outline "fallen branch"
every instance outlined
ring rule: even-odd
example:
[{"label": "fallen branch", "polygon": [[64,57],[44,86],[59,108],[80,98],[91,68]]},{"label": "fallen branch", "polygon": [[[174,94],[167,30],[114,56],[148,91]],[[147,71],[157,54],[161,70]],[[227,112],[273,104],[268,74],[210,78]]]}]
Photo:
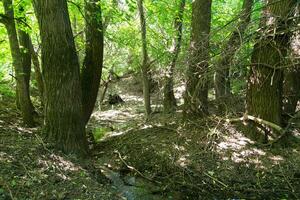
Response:
[{"label": "fallen branch", "polygon": [[290,128],[290,122],[289,124],[286,128],[282,128],[282,127],[274,123],[267,121],[263,119],[259,118],[250,115],[246,115],[246,113],[243,117],[231,119],[226,119],[226,122],[231,123],[236,122],[245,121],[249,120],[258,123],[260,125],[264,125],[269,127],[273,129],[279,133],[280,135],[273,140],[267,144],[265,145],[269,146],[277,142],[282,138],[288,133],[288,129]]},{"label": "fallen branch", "polygon": [[260,118],[255,117],[250,115],[244,115],[243,117],[231,119],[226,119],[226,122],[230,123],[234,122],[245,121],[250,120],[262,125],[265,125],[272,128],[281,133],[282,131],[283,133],[284,129],[278,125],[274,123],[264,120]]},{"label": "fallen branch", "polygon": [[142,173],[132,166],[128,165],[126,161],[122,158],[121,154],[117,151],[113,152],[116,153],[125,166],[132,171],[136,172],[138,174],[143,178],[145,178],[145,179],[150,181],[153,182],[158,183],[156,184],[161,184],[161,182],[154,180],[142,174]]}]

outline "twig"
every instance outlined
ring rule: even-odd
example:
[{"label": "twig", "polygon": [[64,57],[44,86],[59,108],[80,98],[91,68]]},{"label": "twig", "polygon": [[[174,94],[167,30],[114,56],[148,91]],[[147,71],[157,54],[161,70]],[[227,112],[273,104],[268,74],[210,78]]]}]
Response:
[{"label": "twig", "polygon": [[142,174],[142,173],[132,166],[128,165],[126,161],[122,158],[121,154],[117,151],[113,152],[116,153],[125,166],[129,169],[135,172],[141,176],[142,177],[152,182],[154,182],[158,184],[161,184],[161,182],[154,180]]},{"label": "twig", "polygon": [[217,182],[226,188],[228,188],[228,185],[227,185],[216,178],[212,176],[205,172],[204,171],[204,175],[205,175],[213,180]]},{"label": "twig", "polygon": [[285,173],[283,173],[281,165],[279,163],[280,171],[282,174],[289,187],[292,191],[293,196],[297,199],[298,199],[298,197],[295,193],[295,189],[294,188],[287,177],[286,177]]}]

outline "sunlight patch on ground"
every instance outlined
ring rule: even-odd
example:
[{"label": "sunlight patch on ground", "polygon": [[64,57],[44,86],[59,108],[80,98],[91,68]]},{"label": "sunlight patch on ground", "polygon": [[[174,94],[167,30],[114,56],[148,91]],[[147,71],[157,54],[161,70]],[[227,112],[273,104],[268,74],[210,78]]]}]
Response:
[{"label": "sunlight patch on ground", "polygon": [[190,155],[188,154],[187,154],[180,156],[180,158],[176,161],[176,165],[177,163],[180,167],[184,168],[188,166],[191,162],[189,159]]},{"label": "sunlight patch on ground", "polygon": [[[38,164],[43,167],[44,170],[55,169],[56,169],[61,173],[59,174],[64,174],[61,172],[66,171],[77,171],[81,170],[81,168],[74,165],[75,164],[68,160],[60,156],[53,154],[50,155],[51,160],[50,160],[44,156],[43,155],[43,159],[38,159]],[[65,179],[65,176],[60,176],[64,179]]]},{"label": "sunlight patch on ground", "polygon": [[138,96],[132,95],[128,95],[124,94],[123,93],[122,98],[125,102],[125,103],[130,101],[137,102],[143,102],[143,98]]},{"label": "sunlight patch on ground", "polygon": [[218,144],[218,148],[220,151],[225,150],[232,150],[237,151],[243,149],[246,145],[251,144],[255,143],[254,142],[248,138],[245,137],[240,134],[236,133],[234,134],[236,135],[225,136],[224,139],[226,140]]},{"label": "sunlight patch on ground", "polygon": [[8,155],[8,154],[4,152],[0,152],[0,162],[10,163],[14,161],[14,158],[10,155]]},{"label": "sunlight patch on ground", "polygon": [[230,134],[226,136],[222,137],[224,141],[220,142],[217,146],[217,152],[219,152],[222,156],[223,154],[223,160],[232,160],[233,162],[240,163],[246,162],[248,163],[252,163],[259,167],[263,167],[263,164],[261,160],[265,155],[266,157],[266,152],[260,149],[254,147],[248,146],[255,143],[253,141],[234,129],[234,127],[227,127]]},{"label": "sunlight patch on ground", "polygon": [[276,155],[277,156],[273,155],[275,156],[270,156],[269,159],[273,160],[275,164],[279,164],[280,162],[284,161],[284,158],[282,156]]},{"label": "sunlight patch on ground", "polygon": [[100,111],[93,113],[93,115],[92,117],[97,121],[113,121],[119,123],[124,123],[131,119],[135,119],[137,117],[142,116],[139,114],[134,114],[128,110],[123,111],[121,110],[109,110],[105,111]]}]

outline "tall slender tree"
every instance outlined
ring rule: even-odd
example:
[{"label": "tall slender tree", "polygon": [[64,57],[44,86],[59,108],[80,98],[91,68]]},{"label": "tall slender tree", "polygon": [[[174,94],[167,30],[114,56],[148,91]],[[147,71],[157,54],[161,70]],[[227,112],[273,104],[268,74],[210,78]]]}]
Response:
[{"label": "tall slender tree", "polygon": [[251,13],[253,4],[253,0],[244,0],[243,3],[242,10],[240,14],[239,23],[235,29],[231,34],[230,38],[229,39],[225,44],[224,48],[222,51],[221,58],[217,61],[216,65],[215,82],[215,91],[216,99],[220,99],[220,98],[228,96],[231,92],[230,81],[229,72],[230,74],[230,66],[234,57],[235,54],[242,44],[243,40],[243,37],[246,30],[251,19]]},{"label": "tall slender tree", "polygon": [[144,9],[143,0],[137,0],[137,2],[139,14],[141,28],[142,48],[142,53],[143,57],[141,69],[142,73],[143,84],[143,88],[144,104],[147,118],[151,113],[151,108],[150,89],[150,79],[151,81],[150,74],[150,65],[147,46],[147,41],[146,21]]},{"label": "tall slender tree", "polygon": [[86,52],[82,70],[81,79],[82,92],[83,110],[83,119],[85,124],[87,123],[91,115],[95,105],[100,84],[101,77],[103,64],[103,59],[104,37],[103,30],[101,9],[100,4],[100,0],[85,0],[85,6],[86,34]]},{"label": "tall slender tree", "polygon": [[23,45],[21,50],[19,43],[19,39],[17,33],[16,27],[14,10],[12,0],[2,0],[4,8],[5,13],[5,17],[3,17],[3,21],[7,31],[12,58],[12,63],[14,68],[16,81],[17,106],[20,108],[22,115],[23,121],[27,126],[32,127],[35,125],[33,117],[33,107],[30,99],[29,88],[29,82],[31,62],[28,59],[28,54],[26,51],[26,42],[27,38],[21,31],[20,43]]},{"label": "tall slender tree", "polygon": [[185,113],[189,114],[203,115],[208,114],[208,82],[206,72],[209,62],[209,38],[211,26],[211,10],[212,0],[194,0],[192,4],[192,26],[191,35],[190,50],[189,65],[187,71],[187,76],[185,98]]},{"label": "tall slender tree", "polygon": [[31,38],[29,38],[29,49],[31,56],[32,61],[34,69],[36,82],[37,82],[37,87],[39,91],[40,95],[41,104],[43,105],[44,103],[44,83],[41,71],[40,62],[38,54],[39,53],[35,51]]},{"label": "tall slender tree", "polygon": [[179,6],[178,12],[176,12],[176,14],[174,22],[174,27],[176,31],[176,35],[173,40],[171,50],[171,61],[167,69],[166,75],[164,79],[165,79],[164,88],[164,97],[163,104],[165,113],[166,112],[171,112],[175,110],[176,106],[176,100],[174,94],[174,82],[173,78],[177,60],[180,52],[182,40],[182,38],[183,16],[186,2],[185,0],[181,0]]},{"label": "tall slender tree", "polygon": [[44,130],[47,138],[55,143],[57,149],[61,149],[64,153],[71,153],[86,154],[87,150],[87,143],[85,134],[85,130],[82,111],[82,99],[80,79],[80,69],[71,27],[67,4],[67,0],[34,0],[33,2],[39,25],[41,38],[43,75],[45,83],[45,120]]},{"label": "tall slender tree", "polygon": [[296,0],[283,0],[279,1],[275,0],[267,0],[263,15],[261,22],[261,35],[254,47],[251,60],[251,66],[248,80],[247,99],[247,112],[251,115],[258,117],[281,126],[282,120],[282,100],[283,68],[285,57],[287,54],[287,45],[289,41],[289,17],[296,3]]}]

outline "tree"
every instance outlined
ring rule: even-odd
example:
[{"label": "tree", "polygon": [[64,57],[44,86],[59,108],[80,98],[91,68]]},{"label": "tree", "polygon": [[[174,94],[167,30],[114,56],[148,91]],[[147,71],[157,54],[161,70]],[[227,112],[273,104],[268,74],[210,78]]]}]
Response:
[{"label": "tree", "polygon": [[43,78],[41,72],[39,57],[37,52],[35,51],[31,38],[29,38],[29,49],[31,56],[32,61],[35,73],[35,78],[37,83],[37,87],[39,91],[40,95],[41,104],[43,105],[44,103],[44,83]]},{"label": "tree", "polygon": [[284,65],[285,57],[287,54],[287,44],[289,40],[289,15],[294,6],[297,1],[291,0],[284,0],[280,1],[274,0],[267,0],[261,21],[261,32],[259,40],[256,43],[254,47],[251,59],[251,66],[248,81],[246,105],[247,112],[251,115],[276,124],[281,126],[282,120],[282,95],[283,73],[282,66]]},{"label": "tree", "polygon": [[216,99],[219,99],[226,96],[230,95],[231,91],[229,74],[230,72],[230,66],[234,57],[235,54],[241,45],[243,40],[243,36],[246,30],[251,18],[251,13],[253,4],[253,0],[244,0],[243,3],[242,12],[241,10],[240,16],[239,23],[235,30],[231,33],[231,35],[229,39],[226,43],[224,48],[222,52],[221,58],[217,61],[216,67],[215,80],[215,91]]},{"label": "tree", "polygon": [[212,0],[195,0],[192,4],[192,25],[190,46],[190,50],[189,65],[187,71],[187,79],[185,97],[185,114],[191,113],[190,114],[204,115],[208,114],[208,84],[206,72],[208,66],[209,60],[209,38],[211,26],[211,8]]},{"label": "tree", "polygon": [[137,0],[137,2],[139,14],[141,29],[142,47],[142,51],[143,59],[141,68],[142,74],[143,83],[143,87],[144,103],[146,114],[147,118],[151,113],[151,109],[150,90],[150,79],[151,81],[150,74],[150,69],[149,71],[150,64],[148,54],[147,45],[146,26],[146,21],[145,17],[143,4],[143,0]]},{"label": "tree", "polygon": [[289,115],[290,118],[296,111],[297,104],[300,97],[300,62],[299,58],[300,54],[299,50],[300,38],[300,32],[297,28],[300,19],[299,18],[299,6],[297,3],[297,9],[295,9],[295,13],[294,15],[295,19],[293,23],[292,24],[291,29],[296,29],[296,31],[294,31],[292,36],[290,40],[290,46],[291,46],[289,54],[289,58],[288,63],[289,65],[286,70],[285,68],[284,75],[284,114]]},{"label": "tree", "polygon": [[19,43],[19,39],[17,33],[16,27],[14,10],[12,0],[3,0],[3,4],[5,13],[5,17],[2,17],[3,20],[1,20],[4,24],[6,28],[9,40],[10,50],[11,48],[12,63],[14,68],[16,81],[17,107],[20,108],[24,124],[30,127],[36,126],[33,117],[33,107],[30,99],[29,88],[29,81],[30,77],[31,63],[28,59],[28,51],[26,50],[27,46],[27,39],[26,33],[20,31],[20,44],[23,46],[20,49]]},{"label": "tree", "polygon": [[164,88],[164,98],[163,103],[165,113],[166,112],[171,112],[175,110],[176,106],[176,100],[174,94],[174,84],[173,77],[176,64],[181,47],[182,39],[182,35],[183,17],[185,5],[185,0],[181,0],[180,3],[178,11],[176,14],[174,22],[174,27],[176,31],[176,36],[173,40],[171,50],[171,61],[168,67],[166,75],[164,79],[165,79]]},{"label": "tree", "polygon": [[83,118],[85,125],[89,120],[95,105],[97,97],[100,84],[101,77],[103,64],[103,49],[104,45],[102,19],[101,9],[100,4],[100,0],[85,0],[85,12],[86,28],[86,32],[85,57],[82,69],[81,80],[82,91],[83,113]]},{"label": "tree", "polygon": [[44,130],[47,138],[55,143],[56,147],[66,153],[71,153],[86,154],[87,150],[87,144],[83,119],[82,108],[82,98],[80,80],[80,69],[72,32],[66,0],[53,0],[49,1],[41,0],[34,0],[34,6],[37,17],[40,30],[42,53],[42,65],[45,88],[45,121]]}]

